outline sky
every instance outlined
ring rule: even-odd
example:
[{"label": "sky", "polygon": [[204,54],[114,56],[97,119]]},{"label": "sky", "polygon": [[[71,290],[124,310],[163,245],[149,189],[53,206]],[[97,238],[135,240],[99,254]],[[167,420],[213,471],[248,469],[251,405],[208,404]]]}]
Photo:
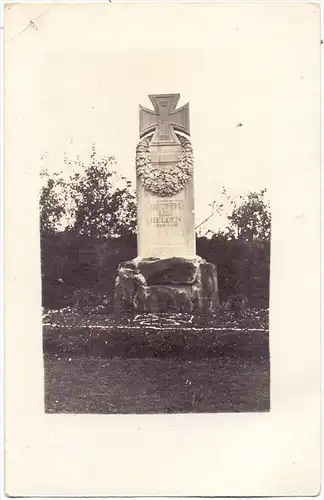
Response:
[{"label": "sky", "polygon": [[[13,5],[6,11],[6,56],[8,69],[6,91],[11,113],[8,122],[13,124],[15,136],[24,149],[27,169],[37,169],[43,152],[47,154],[47,168],[51,171],[63,169],[63,155],[86,159],[91,143],[96,143],[99,154],[116,157],[118,172],[135,183],[135,148],[139,139],[138,128],[139,104],[152,108],[148,95],[156,93],[180,93],[179,106],[189,102],[191,136],[195,161],[194,169],[196,225],[210,214],[210,203],[219,201],[223,185],[232,196],[270,187],[274,156],[274,140],[282,112],[282,89],[278,75],[286,71],[291,87],[303,84],[302,69],[299,65],[297,49],[282,60],[277,58],[278,51],[283,50],[282,39],[290,33],[285,21],[272,15],[271,7],[266,4],[242,5],[173,5],[171,10],[162,5],[116,4],[57,4]],[[214,230],[223,222],[215,217],[209,221],[209,228]],[[305,13],[295,12],[297,17]]]}]

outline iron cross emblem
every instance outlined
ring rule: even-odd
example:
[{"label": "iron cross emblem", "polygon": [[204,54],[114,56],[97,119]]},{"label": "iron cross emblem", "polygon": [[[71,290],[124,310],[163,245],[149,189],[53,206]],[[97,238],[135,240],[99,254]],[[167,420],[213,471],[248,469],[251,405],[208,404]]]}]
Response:
[{"label": "iron cross emblem", "polygon": [[157,95],[148,95],[154,107],[154,112],[140,105],[139,118],[139,126],[140,138],[151,132],[155,131],[150,145],[178,145],[179,141],[175,133],[175,129],[189,135],[190,135],[189,124],[189,104],[187,104],[178,109],[176,107],[180,97],[180,94],[161,94]]}]

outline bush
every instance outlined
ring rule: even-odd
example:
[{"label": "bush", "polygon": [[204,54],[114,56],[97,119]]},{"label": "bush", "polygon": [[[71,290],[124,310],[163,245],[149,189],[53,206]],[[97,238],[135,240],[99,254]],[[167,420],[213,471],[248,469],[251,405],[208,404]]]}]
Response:
[{"label": "bush", "polygon": [[[132,235],[102,240],[88,236],[76,235],[70,232],[65,232],[41,239],[42,279],[42,295],[43,307],[57,309],[67,306],[75,306],[77,293],[81,289],[84,296],[91,292],[91,302],[98,304],[104,296],[106,301],[111,302],[113,295],[118,266],[120,262],[131,260],[137,255],[136,236]],[[197,254],[217,265],[220,295],[221,301],[225,301],[230,296],[237,293],[244,293],[248,298],[250,307],[267,307],[269,298],[269,282],[270,244],[266,241],[258,241],[250,242],[242,240],[230,240],[220,237],[209,239],[200,236],[197,240]]]}]

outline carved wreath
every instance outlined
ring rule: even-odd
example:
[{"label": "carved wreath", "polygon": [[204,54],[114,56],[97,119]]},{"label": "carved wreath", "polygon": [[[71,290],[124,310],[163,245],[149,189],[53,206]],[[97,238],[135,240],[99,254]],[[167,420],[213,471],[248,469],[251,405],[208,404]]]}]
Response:
[{"label": "carved wreath", "polygon": [[181,191],[190,179],[193,173],[193,152],[191,142],[186,138],[177,134],[179,140],[182,148],[182,152],[178,163],[166,169],[154,167],[151,162],[151,158],[148,153],[150,142],[152,137],[143,139],[138,145],[136,149],[136,172],[146,190],[161,197],[165,197],[174,195]]}]

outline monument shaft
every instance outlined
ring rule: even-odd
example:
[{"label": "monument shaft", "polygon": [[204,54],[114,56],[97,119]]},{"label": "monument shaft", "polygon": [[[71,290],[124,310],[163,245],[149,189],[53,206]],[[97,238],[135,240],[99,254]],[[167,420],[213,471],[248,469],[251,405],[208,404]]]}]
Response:
[{"label": "monument shaft", "polygon": [[[155,111],[140,107],[139,119],[140,131],[140,137],[150,136],[147,151],[147,156],[150,160],[146,173],[147,177],[152,177],[153,189],[148,189],[149,182],[145,182],[145,176],[137,175],[137,198],[138,256],[142,258],[147,257],[165,258],[172,257],[194,258],[196,254],[195,234],[194,199],[193,168],[184,185],[180,184],[177,190],[177,180],[182,178],[182,170],[186,170],[184,149],[189,147],[190,141],[184,142],[176,131],[189,136],[189,106],[185,105],[177,110],[176,106],[179,99],[179,94],[149,95]],[[158,188],[167,182],[171,183],[169,196]]]},{"label": "monument shaft", "polygon": [[137,214],[137,222],[138,230],[137,234],[138,254],[139,257],[155,257],[159,258],[178,257],[194,258],[196,254],[194,223],[193,183],[191,179],[181,192],[171,197],[162,198],[146,192],[143,186],[138,181],[137,192],[138,201]]}]

